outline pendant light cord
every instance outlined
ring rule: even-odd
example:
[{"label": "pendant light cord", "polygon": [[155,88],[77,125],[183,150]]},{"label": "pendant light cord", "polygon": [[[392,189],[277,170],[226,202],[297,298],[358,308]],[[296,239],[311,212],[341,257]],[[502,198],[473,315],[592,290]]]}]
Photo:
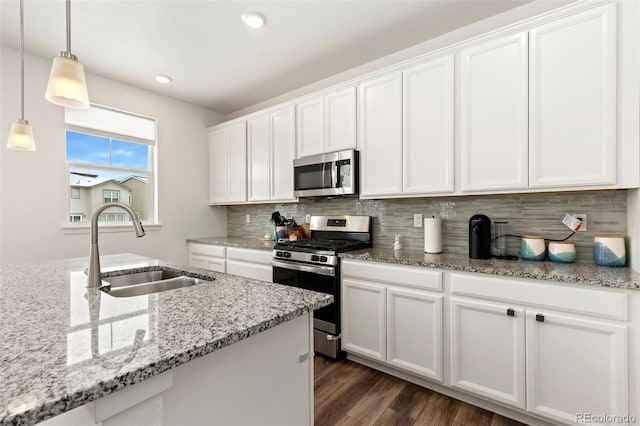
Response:
[{"label": "pendant light cord", "polygon": [[71,26],[70,22],[71,22],[70,0],[66,0],[66,15],[67,47],[67,52],[71,53]]},{"label": "pendant light cord", "polygon": [[21,39],[20,43],[21,63],[21,120],[25,121],[24,120],[24,0],[20,0],[20,28],[21,36],[20,34]]}]

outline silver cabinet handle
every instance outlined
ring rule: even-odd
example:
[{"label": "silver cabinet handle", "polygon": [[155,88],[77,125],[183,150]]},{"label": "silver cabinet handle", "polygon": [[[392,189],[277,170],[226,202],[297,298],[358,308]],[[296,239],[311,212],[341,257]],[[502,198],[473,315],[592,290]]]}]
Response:
[{"label": "silver cabinet handle", "polygon": [[340,334],[336,336],[329,334],[328,335],[327,333],[326,338],[328,341],[332,341],[339,340],[341,338],[341,334]]}]

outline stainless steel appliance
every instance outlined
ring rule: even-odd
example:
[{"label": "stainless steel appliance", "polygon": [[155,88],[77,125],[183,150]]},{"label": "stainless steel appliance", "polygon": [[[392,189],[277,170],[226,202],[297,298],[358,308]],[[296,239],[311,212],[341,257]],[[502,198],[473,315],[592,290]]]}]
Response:
[{"label": "stainless steel appliance", "polygon": [[358,150],[348,150],[300,158],[293,161],[294,175],[294,196],[299,197],[344,196],[357,196],[359,191],[358,176]]},{"label": "stainless steel appliance", "polygon": [[273,282],[334,295],[334,303],[326,307],[314,311],[314,351],[332,358],[338,358],[340,354],[341,320],[340,315],[340,264],[338,254],[342,252],[364,248],[371,246],[371,216],[312,216],[310,221],[311,239],[296,241],[279,242],[274,246],[272,262],[273,270]]}]

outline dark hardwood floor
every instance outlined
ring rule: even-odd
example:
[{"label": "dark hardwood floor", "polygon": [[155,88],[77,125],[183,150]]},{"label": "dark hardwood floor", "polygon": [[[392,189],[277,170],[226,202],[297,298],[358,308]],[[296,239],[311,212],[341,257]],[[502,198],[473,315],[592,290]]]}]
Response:
[{"label": "dark hardwood floor", "polygon": [[314,359],[315,375],[315,426],[406,425],[461,426],[465,425],[492,426],[517,426],[523,424],[451,398],[348,360],[332,361],[317,355]]}]

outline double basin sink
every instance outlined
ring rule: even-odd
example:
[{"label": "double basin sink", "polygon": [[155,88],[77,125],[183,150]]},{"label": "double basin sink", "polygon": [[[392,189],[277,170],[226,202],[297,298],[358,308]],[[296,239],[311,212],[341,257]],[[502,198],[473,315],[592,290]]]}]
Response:
[{"label": "double basin sink", "polygon": [[128,297],[145,295],[192,286],[213,281],[213,277],[206,279],[196,278],[188,275],[183,271],[176,269],[161,269],[148,271],[128,273],[106,277],[101,280],[107,284],[100,286],[100,290],[114,297]]}]

